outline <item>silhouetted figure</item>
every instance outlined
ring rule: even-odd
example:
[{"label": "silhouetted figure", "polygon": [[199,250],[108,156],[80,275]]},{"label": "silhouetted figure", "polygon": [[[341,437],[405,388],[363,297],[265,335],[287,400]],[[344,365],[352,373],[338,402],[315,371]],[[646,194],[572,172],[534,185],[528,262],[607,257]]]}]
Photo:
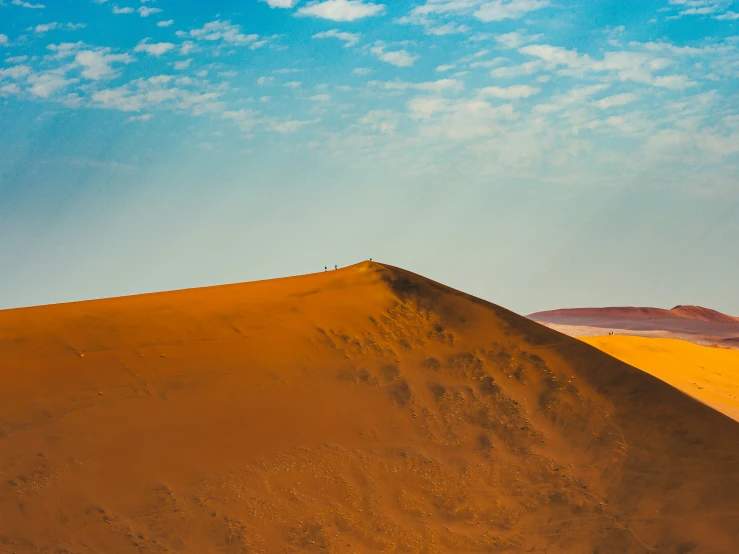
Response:
[{"label": "silhouetted figure", "polygon": [[324,269],[324,271],[327,271],[327,266],[325,266]]},{"label": "silhouetted figure", "polygon": [[335,270],[339,269],[338,268],[337,264],[336,266],[335,264]]}]

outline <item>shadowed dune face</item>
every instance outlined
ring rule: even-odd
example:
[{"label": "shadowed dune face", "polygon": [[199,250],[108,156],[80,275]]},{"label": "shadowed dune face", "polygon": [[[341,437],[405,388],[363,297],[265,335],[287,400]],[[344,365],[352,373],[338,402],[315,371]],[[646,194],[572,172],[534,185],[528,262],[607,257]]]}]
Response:
[{"label": "shadowed dune face", "polygon": [[557,552],[598,554],[632,552],[738,552],[739,544],[739,424],[644,373],[582,343],[498,307],[396,268],[365,262],[342,270],[282,280],[0,312],[0,547],[13,552]]}]

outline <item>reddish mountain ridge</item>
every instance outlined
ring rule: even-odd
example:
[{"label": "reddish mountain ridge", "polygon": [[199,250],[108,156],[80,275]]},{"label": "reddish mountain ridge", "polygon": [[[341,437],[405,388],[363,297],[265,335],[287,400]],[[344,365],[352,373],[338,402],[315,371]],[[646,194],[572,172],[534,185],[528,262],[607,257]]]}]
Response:
[{"label": "reddish mountain ridge", "polygon": [[677,338],[705,345],[716,345],[735,347],[739,344],[739,318],[700,306],[680,305],[669,310],[649,307],[618,307],[561,309],[530,314],[529,318],[572,336],[585,336],[602,335],[611,332],[619,334],[667,338]]},{"label": "reddish mountain ridge", "polygon": [[710,309],[698,306],[680,305],[668,310],[659,308],[643,307],[620,307],[561,309],[530,314],[528,317],[535,320],[547,320],[553,317],[568,317],[577,318],[584,317],[588,318],[597,317],[608,319],[685,319],[717,323],[739,324],[739,318]]}]

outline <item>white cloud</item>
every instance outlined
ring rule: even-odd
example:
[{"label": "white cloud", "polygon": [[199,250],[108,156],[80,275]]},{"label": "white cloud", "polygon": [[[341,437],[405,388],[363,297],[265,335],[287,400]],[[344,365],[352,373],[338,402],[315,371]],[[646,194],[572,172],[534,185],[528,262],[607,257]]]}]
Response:
[{"label": "white cloud", "polygon": [[518,19],[530,13],[549,6],[549,0],[427,0],[424,4],[414,7],[407,16],[399,18],[396,22],[423,25],[428,28],[433,26],[437,18],[458,14],[470,15],[483,22],[499,21],[509,19]]},{"label": "white cloud", "polygon": [[439,93],[443,91],[460,91],[465,87],[461,81],[453,79],[441,79],[441,80],[417,83],[412,83],[401,81],[389,81],[385,82],[379,81],[371,81],[368,83],[370,86],[377,87],[387,90],[395,90],[399,91],[414,90],[433,92]]},{"label": "white cloud", "polygon": [[152,116],[151,114],[144,114],[136,116],[131,116],[125,120],[125,123],[141,122],[145,122],[150,120]]},{"label": "white cloud", "polygon": [[295,89],[300,88],[302,84],[300,81],[291,81],[285,83],[284,86],[288,88]]},{"label": "white cloud", "polygon": [[268,129],[283,134],[295,133],[304,126],[314,122],[312,121],[304,121],[288,118],[283,120],[273,119],[275,118],[268,120],[267,119]]},{"label": "white cloud", "polygon": [[0,87],[0,95],[19,95],[21,92],[20,86],[15,83],[11,83],[1,86]]},{"label": "white cloud", "polygon": [[262,86],[264,86],[269,85],[274,83],[274,78],[272,77],[268,77],[262,76],[257,79],[257,85]]},{"label": "white cloud", "polygon": [[166,42],[156,43],[149,43],[149,39],[147,38],[140,41],[134,49],[134,52],[144,52],[150,55],[158,57],[174,49],[176,44]]},{"label": "white cloud", "polygon": [[356,75],[363,76],[369,75],[373,71],[369,68],[358,67],[353,69],[352,74]]},{"label": "white cloud", "polygon": [[638,100],[638,96],[633,93],[622,93],[610,96],[609,96],[595,102],[594,104],[598,107],[605,110],[613,107],[624,106]]},{"label": "white cloud", "polygon": [[181,45],[180,49],[180,53],[183,55],[187,55],[192,52],[199,50],[193,41],[184,41]]},{"label": "white cloud", "polygon": [[411,67],[419,58],[419,56],[410,54],[405,49],[394,51],[386,51],[384,46],[378,45],[371,48],[371,52],[380,60],[392,65],[399,67]]},{"label": "white cloud", "polygon": [[331,100],[332,99],[331,95],[327,94],[320,94],[309,97],[311,100],[319,102],[327,102]]},{"label": "white cloud", "polygon": [[532,12],[548,7],[551,3],[547,0],[492,0],[482,4],[475,12],[474,16],[481,21],[485,22],[498,21],[509,19],[518,19]]},{"label": "white cloud", "polygon": [[453,65],[441,65],[436,67],[436,72],[445,72],[453,69],[457,66]]},{"label": "white cloud", "polygon": [[171,20],[166,20],[157,22],[157,26],[160,27],[168,27],[174,24],[174,20],[170,19]]},{"label": "white cloud", "polygon": [[450,22],[443,25],[432,27],[428,27],[425,32],[430,35],[443,36],[453,34],[460,34],[465,33],[469,31],[469,29],[466,25]]},{"label": "white cloud", "polygon": [[339,31],[338,29],[332,29],[330,30],[321,32],[314,34],[312,38],[316,39],[335,38],[344,42],[346,47],[354,46],[360,41],[360,34]]},{"label": "white cloud", "polygon": [[288,9],[294,7],[300,0],[261,0],[266,3],[272,8],[279,8]]},{"label": "white cloud", "polygon": [[7,35],[4,34],[0,34],[0,45],[4,45],[9,43],[9,39]]},{"label": "white cloud", "polygon": [[240,26],[227,21],[215,20],[206,24],[201,28],[191,30],[184,35],[200,40],[214,42],[223,42],[234,45],[249,45],[260,37],[256,34],[244,34]]},{"label": "white cloud", "polygon": [[222,105],[219,101],[222,91],[207,91],[187,89],[171,85],[175,79],[173,76],[161,75],[143,79],[138,79],[120,87],[96,91],[92,93],[91,100],[93,106],[127,112],[138,112],[148,108],[156,107],[173,110],[182,110],[187,111],[195,115],[218,110],[222,110]]},{"label": "white cloud", "polygon": [[183,70],[189,68],[193,60],[194,59],[185,59],[187,60],[183,60],[175,62],[174,62],[173,66],[175,70]]},{"label": "white cloud", "polygon": [[143,6],[137,9],[137,11],[142,18],[146,18],[150,16],[151,15],[162,12],[162,9],[158,8],[146,7],[148,6]]},{"label": "white cloud", "polygon": [[44,9],[45,5],[38,3],[34,4],[34,3],[27,2],[23,0],[12,0],[12,4],[18,6],[30,9]]},{"label": "white cloud", "polygon": [[530,61],[517,65],[500,67],[491,70],[491,76],[497,78],[505,78],[529,75],[533,74],[539,71],[543,68],[543,64],[537,61]]},{"label": "white cloud", "polygon": [[515,85],[508,87],[503,87],[493,86],[485,87],[479,90],[479,95],[482,97],[492,97],[504,99],[515,99],[526,98],[537,94],[541,92],[541,89],[527,85]]},{"label": "white cloud", "polygon": [[301,15],[327,19],[334,21],[354,21],[362,18],[380,15],[385,12],[386,7],[382,4],[376,4],[362,0],[325,0],[321,1],[314,1],[306,6],[299,9],[297,13]]},{"label": "white cloud", "polygon": [[243,132],[248,133],[258,124],[258,113],[252,110],[244,109],[237,110],[225,111],[222,115],[223,119],[233,121]]},{"label": "white cloud", "polygon": [[602,91],[607,90],[611,86],[608,84],[597,84],[599,85],[577,86],[566,92],[553,97],[546,103],[538,104],[534,109],[535,112],[549,114],[547,113],[559,112],[569,107],[583,105],[591,97]]},{"label": "white cloud", "polygon": [[406,104],[412,119],[429,122],[421,129],[422,135],[450,140],[467,140],[499,134],[505,131],[505,122],[517,119],[518,115],[510,104],[506,104],[494,106],[483,100],[476,100],[466,99],[451,101],[446,99],[421,97],[412,99]]},{"label": "white cloud", "polygon": [[715,17],[716,20],[727,20],[731,21],[739,19],[739,13],[731,11],[728,11],[723,14],[716,16]]},{"label": "white cloud", "polygon": [[359,119],[359,122],[367,126],[372,129],[384,134],[393,134],[397,128],[398,122],[398,114],[390,110],[372,110]]},{"label": "white cloud", "polygon": [[117,77],[119,73],[112,68],[111,64],[116,63],[127,64],[133,62],[134,58],[128,54],[113,54],[109,53],[109,49],[102,49],[98,50],[86,50],[78,52],[75,56],[75,61],[83,68],[81,75],[87,79],[94,80]]},{"label": "white cloud", "polygon": [[26,65],[17,65],[6,68],[0,68],[0,79],[8,78],[15,79],[19,79],[28,76],[31,72],[31,68]]},{"label": "white cloud", "polygon": [[527,35],[517,32],[510,32],[503,34],[497,35],[494,37],[496,42],[507,48],[514,49],[521,47],[525,44],[533,42],[542,38],[544,35]]},{"label": "white cloud", "polygon": [[38,34],[42,34],[55,29],[61,25],[57,22],[51,22],[44,24],[39,24],[33,27],[34,32]]},{"label": "white cloud", "polygon": [[44,73],[40,74],[30,74],[27,81],[32,85],[28,92],[34,95],[43,98],[48,98],[56,92],[77,81],[77,79],[68,79],[63,75],[52,73]]},{"label": "white cloud", "polygon": [[116,5],[112,7],[112,12],[115,14],[129,14],[134,13],[135,10],[133,8],[129,7],[120,8],[120,7]]},{"label": "white cloud", "polygon": [[589,72],[608,73],[615,79],[622,81],[632,81],[670,89],[682,89],[697,84],[684,76],[677,75],[663,76],[654,76],[655,72],[663,70],[673,64],[671,60],[664,58],[659,58],[646,53],[624,51],[606,52],[602,60],[596,60],[585,54],[581,55],[577,51],[549,45],[538,44],[521,47],[520,52],[540,59],[551,69],[563,66],[567,68],[572,76],[581,76]]}]

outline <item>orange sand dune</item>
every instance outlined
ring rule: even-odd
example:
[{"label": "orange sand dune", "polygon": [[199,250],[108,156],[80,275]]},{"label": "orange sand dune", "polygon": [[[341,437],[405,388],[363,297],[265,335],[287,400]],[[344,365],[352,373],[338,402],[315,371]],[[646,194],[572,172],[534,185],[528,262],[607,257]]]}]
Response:
[{"label": "orange sand dune", "polygon": [[739,351],[698,345],[681,340],[612,335],[612,336],[582,337],[583,341],[594,346],[616,358],[641,369],[670,384],[739,422]]},{"label": "orange sand dune", "polygon": [[731,553],[739,551],[739,424],[653,377],[591,347],[496,306],[393,267],[364,263],[341,270],[287,279],[0,312],[0,551],[21,553],[390,552]]}]

